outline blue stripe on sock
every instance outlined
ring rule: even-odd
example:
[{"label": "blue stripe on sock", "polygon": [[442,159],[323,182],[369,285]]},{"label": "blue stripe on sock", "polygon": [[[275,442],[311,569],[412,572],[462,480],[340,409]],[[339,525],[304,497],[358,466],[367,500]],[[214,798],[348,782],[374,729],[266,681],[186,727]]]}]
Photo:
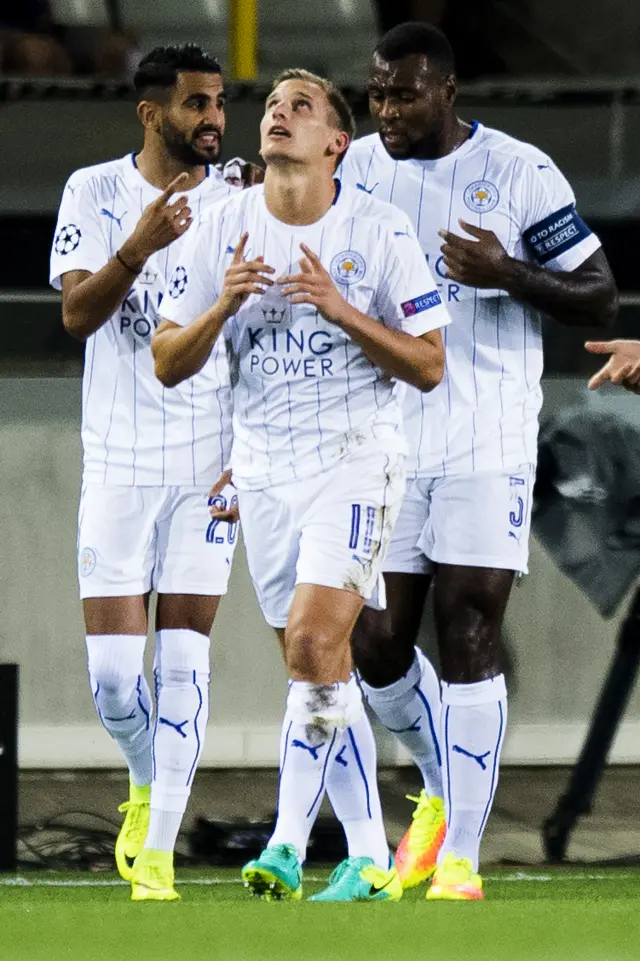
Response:
[{"label": "blue stripe on sock", "polygon": [[356,760],[359,769],[364,783],[366,795],[368,817],[371,819],[370,794],[368,783],[364,769],[354,736],[351,728],[347,728]]},{"label": "blue stripe on sock", "polygon": [[326,754],[322,775],[321,785],[317,794],[306,816],[308,818],[310,817],[315,807],[319,800],[321,801],[324,793],[326,772],[329,758],[334,745],[337,734],[337,729],[334,729],[333,737]]},{"label": "blue stripe on sock", "polygon": [[98,695],[100,692],[100,681],[97,682],[95,691],[93,693],[93,702],[96,707],[96,711],[98,712],[98,716],[104,725],[104,721],[102,719],[102,713],[98,705]]},{"label": "blue stripe on sock", "polygon": [[490,795],[478,833],[478,837],[482,836],[487,818],[490,812],[497,785],[496,780],[498,761],[504,725],[504,716],[501,701],[498,702],[500,717],[500,723],[496,747],[494,757]]},{"label": "blue stripe on sock", "polygon": [[196,754],[190,771],[187,780],[187,786],[190,786],[200,754],[201,744],[197,722],[203,706],[203,698],[201,689],[197,683],[196,671],[194,669],[193,674],[193,682],[199,695],[199,705],[194,718],[194,727],[196,739]]},{"label": "blue stripe on sock", "polygon": [[427,699],[418,684],[414,685],[414,689],[419,697],[427,713],[431,735],[433,740],[436,752],[436,757],[438,765],[442,768],[442,759],[441,752],[434,725],[432,713]]},{"label": "blue stripe on sock", "polygon": [[450,764],[449,737],[448,728],[450,707],[448,705],[445,714],[445,748],[447,760],[446,771],[447,769],[447,797],[448,801],[447,818],[447,829],[450,825],[451,815],[451,785]]},{"label": "blue stripe on sock", "polygon": [[156,766],[155,743],[158,728],[159,710],[159,695],[160,685],[158,668],[154,667],[153,671],[154,687],[154,693],[156,704],[156,713],[153,736],[152,739],[152,780],[156,781]]},{"label": "blue stripe on sock", "polygon": [[104,719],[97,701],[98,696],[100,689],[100,685],[98,681],[97,684],[96,689],[93,695],[94,701],[100,722],[106,727],[104,723]]},{"label": "blue stripe on sock", "polygon": [[138,679],[136,688],[138,695],[138,704],[140,708],[146,719],[146,729],[148,732],[150,725],[150,713],[146,709],[143,703],[142,698],[142,694],[141,685],[142,675],[138,675]]},{"label": "blue stripe on sock", "polygon": [[286,761],[290,734],[293,721],[290,721],[285,740],[282,762],[280,769],[278,784],[278,788],[276,806],[276,822],[279,814],[279,809],[280,793],[283,774]]}]

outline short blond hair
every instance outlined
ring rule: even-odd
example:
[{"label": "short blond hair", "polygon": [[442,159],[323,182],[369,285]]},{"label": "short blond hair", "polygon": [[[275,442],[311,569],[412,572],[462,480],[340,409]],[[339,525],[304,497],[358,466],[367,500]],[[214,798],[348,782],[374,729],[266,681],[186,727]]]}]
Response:
[{"label": "short blond hair", "polygon": [[[323,90],[329,105],[337,121],[336,125],[339,130],[348,134],[350,143],[354,138],[356,130],[355,120],[349,104],[340,90],[329,80],[302,68],[287,68],[274,79],[272,87],[272,92],[282,83],[289,80],[300,80],[314,85]],[[343,153],[338,160],[342,160]]]}]

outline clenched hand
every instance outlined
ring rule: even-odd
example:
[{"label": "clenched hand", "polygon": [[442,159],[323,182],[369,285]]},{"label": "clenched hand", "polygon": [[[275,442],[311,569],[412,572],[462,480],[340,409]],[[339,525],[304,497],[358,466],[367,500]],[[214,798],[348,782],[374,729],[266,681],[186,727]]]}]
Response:
[{"label": "clenched hand", "polygon": [[460,227],[475,239],[468,239],[446,230],[440,230],[439,235],[445,241],[441,248],[443,255],[447,278],[467,286],[479,288],[500,288],[504,283],[504,272],[511,259],[494,232],[477,227],[460,220]]}]

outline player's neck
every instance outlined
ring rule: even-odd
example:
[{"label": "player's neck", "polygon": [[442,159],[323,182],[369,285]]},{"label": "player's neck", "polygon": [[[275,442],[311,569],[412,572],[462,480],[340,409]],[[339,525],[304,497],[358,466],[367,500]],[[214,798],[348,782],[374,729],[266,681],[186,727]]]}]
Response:
[{"label": "player's neck", "polygon": [[269,165],[266,171],[264,185],[264,195],[267,208],[275,218],[286,224],[301,226],[315,223],[325,215],[335,201],[336,187],[333,177],[326,170],[319,176],[317,171],[307,167],[298,166],[294,168]]},{"label": "player's neck", "polygon": [[160,150],[149,144],[145,144],[141,152],[136,155],[135,162],[140,173],[147,182],[158,189],[163,191],[180,173],[187,173],[190,178],[183,189],[188,190],[192,189],[204,180],[206,176],[206,167],[186,165],[170,156],[164,151]]},{"label": "player's neck", "polygon": [[459,148],[470,136],[472,129],[471,125],[459,120],[454,113],[450,113],[447,117],[441,129],[436,136],[425,141],[416,159],[427,160],[436,160],[449,155]]}]

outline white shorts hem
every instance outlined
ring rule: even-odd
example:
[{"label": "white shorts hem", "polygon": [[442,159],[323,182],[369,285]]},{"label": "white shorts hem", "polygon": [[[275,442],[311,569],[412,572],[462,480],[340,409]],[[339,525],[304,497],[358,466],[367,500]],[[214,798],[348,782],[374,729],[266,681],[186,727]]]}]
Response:
[{"label": "white shorts hem", "polygon": [[288,618],[284,619],[278,617],[272,616],[268,614],[263,610],[262,612],[264,619],[268,625],[274,629],[285,629],[287,626]]},{"label": "white shorts hem", "polygon": [[[374,598],[375,593],[375,589],[366,597],[358,592],[349,590],[342,585],[338,585],[334,583],[320,583],[318,579],[311,581],[308,577],[296,582],[296,587],[300,584],[305,584],[316,587],[324,587],[332,589],[341,590],[346,593],[355,594],[361,598],[366,605],[373,605],[375,609],[379,609]],[[275,629],[285,629],[288,623],[288,616],[286,617],[268,614],[265,610],[261,608],[263,616],[268,625]]]},{"label": "white shorts hem", "polygon": [[217,596],[221,597],[226,595],[228,588],[228,584],[220,585],[203,584],[195,585],[191,582],[189,585],[163,584],[157,587],[126,584],[121,587],[111,584],[83,590],[82,584],[79,592],[81,600],[92,598],[110,598],[143,596],[153,591],[158,594],[169,595],[187,595],[213,597]]},{"label": "white shorts hem", "polygon": [[134,584],[119,585],[115,584],[101,585],[93,587],[87,586],[80,584],[79,595],[81,600],[93,598],[105,598],[132,597],[143,596],[149,593],[152,589],[150,585],[146,586],[142,584],[132,585]]},{"label": "white shorts hem", "polygon": [[400,560],[396,561],[393,560],[387,561],[383,569],[384,574],[398,573],[415,574],[428,574],[433,566],[433,562],[429,558],[423,557],[424,558],[404,562]]},{"label": "white shorts hem", "polygon": [[334,579],[333,581],[328,577],[324,578],[320,575],[311,579],[309,576],[296,580],[296,587],[303,584],[316,587],[327,588],[341,591],[359,596],[362,600],[367,601],[371,599],[375,593],[377,585],[377,579],[369,591],[365,593],[344,586],[344,583],[337,583]]},{"label": "white shorts hem", "polygon": [[450,554],[437,556],[434,554],[428,558],[432,563],[466,567],[490,568],[504,570],[510,570],[520,574],[528,574],[528,565],[516,562],[511,559],[507,560],[498,557],[471,555],[454,555]]},{"label": "white shorts hem", "polygon": [[220,584],[202,584],[196,585],[191,582],[189,585],[182,585],[174,583],[159,585],[153,589],[157,594],[170,595],[192,595],[212,597],[217,596],[221,597],[226,595],[228,587],[228,583]]}]

